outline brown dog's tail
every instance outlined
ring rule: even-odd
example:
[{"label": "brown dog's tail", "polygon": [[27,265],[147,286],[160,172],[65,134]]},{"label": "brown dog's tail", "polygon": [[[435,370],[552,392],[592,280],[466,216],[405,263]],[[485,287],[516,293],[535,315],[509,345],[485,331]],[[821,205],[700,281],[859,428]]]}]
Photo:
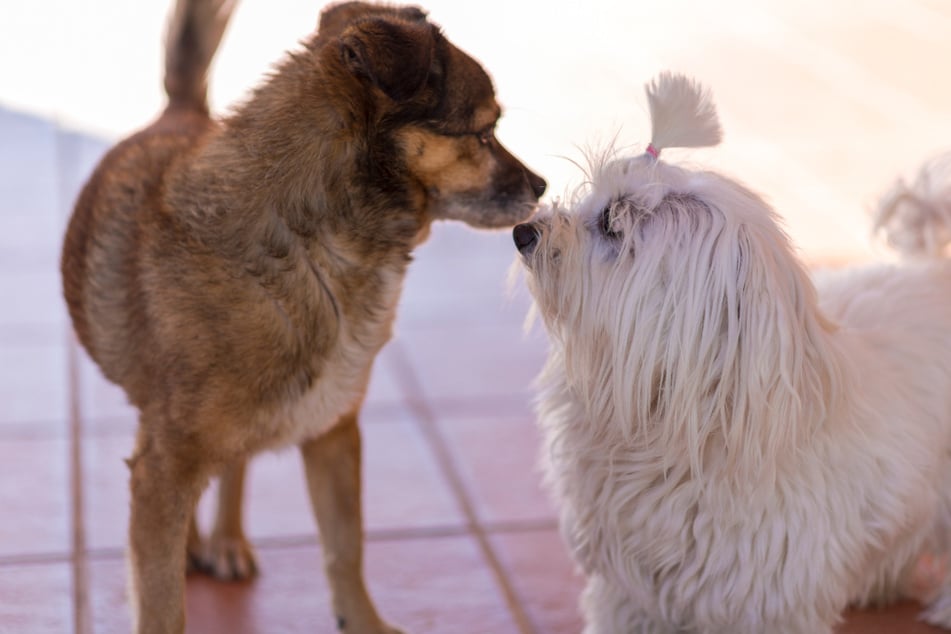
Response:
[{"label": "brown dog's tail", "polygon": [[164,83],[170,106],[189,108],[208,113],[207,92],[207,75],[212,58],[219,45],[230,17],[236,4],[236,0],[177,0],[169,21],[166,39],[165,76]]}]

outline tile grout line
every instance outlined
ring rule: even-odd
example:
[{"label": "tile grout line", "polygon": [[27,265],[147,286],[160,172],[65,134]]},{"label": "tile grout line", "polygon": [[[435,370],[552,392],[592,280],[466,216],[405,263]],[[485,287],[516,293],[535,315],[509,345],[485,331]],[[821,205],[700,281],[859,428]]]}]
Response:
[{"label": "tile grout line", "polygon": [[73,529],[72,533],[73,569],[74,634],[92,634],[88,598],[88,575],[84,523],[84,502],[82,482],[82,466],[81,425],[79,399],[78,360],[77,350],[70,328],[67,340],[69,381],[70,461],[70,495],[73,502],[72,509]]},{"label": "tile grout line", "polygon": [[[411,528],[393,528],[371,529],[366,531],[366,542],[380,542],[413,541],[459,537],[469,535],[473,530],[467,523]],[[277,536],[250,536],[258,551],[307,547],[319,547],[319,541],[312,532]],[[494,522],[485,524],[483,530],[491,534],[508,535],[515,535],[540,531],[549,531],[557,529],[557,520]],[[39,554],[17,557],[0,557],[0,565],[31,565],[62,561],[62,556]],[[102,560],[119,559],[125,556],[125,548],[120,546],[106,546],[85,550],[86,562]]]},{"label": "tile grout line", "polygon": [[407,397],[407,404],[419,429],[434,455],[441,471],[463,512],[466,522],[493,574],[521,634],[538,634],[523,605],[477,517],[471,496],[454,464],[447,442],[437,428],[435,416],[426,402],[417,376],[401,345],[394,341],[391,359],[396,371],[396,381]]},{"label": "tile grout line", "polygon": [[[74,634],[92,634],[92,629],[88,593],[88,575],[84,523],[81,416],[79,390],[79,368],[78,349],[71,323],[65,329],[67,354],[69,443],[69,493],[72,504],[72,566]],[[72,204],[69,177],[65,172],[64,131],[55,119],[55,142],[58,207],[66,220],[70,217]]]}]

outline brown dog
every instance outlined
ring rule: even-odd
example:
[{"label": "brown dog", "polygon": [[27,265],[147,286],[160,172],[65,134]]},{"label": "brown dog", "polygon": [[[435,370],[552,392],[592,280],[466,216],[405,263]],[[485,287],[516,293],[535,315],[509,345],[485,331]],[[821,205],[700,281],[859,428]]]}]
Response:
[{"label": "brown dog", "polygon": [[209,477],[222,472],[225,504],[218,516],[218,575],[246,575],[254,562],[241,533],[238,509],[244,458],[259,450],[295,443],[301,447],[339,629],[364,634],[396,632],[379,618],[363,584],[359,435],[356,421],[374,357],[388,338],[411,251],[426,235],[433,219],[458,219],[479,227],[502,227],[526,219],[546,184],[506,151],[492,135],[500,113],[489,77],[475,61],[452,45],[420,10],[349,3],[324,11],[317,33],[287,57],[233,114],[220,122],[208,117],[205,75],[234,3],[224,0],[180,0],[169,27],[165,82],[170,104],[156,122],[109,151],[81,193],[67,232],[62,259],[64,292],[78,337],[109,379],[121,385],[142,414],[131,469],[130,557],[137,632],[181,632],[184,627],[183,594],[187,541],[195,547],[193,508]]}]

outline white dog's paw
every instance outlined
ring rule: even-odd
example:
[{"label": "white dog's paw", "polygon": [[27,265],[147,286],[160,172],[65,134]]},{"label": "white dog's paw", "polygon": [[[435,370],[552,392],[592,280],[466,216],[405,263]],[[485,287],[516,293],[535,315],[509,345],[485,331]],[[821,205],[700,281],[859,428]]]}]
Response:
[{"label": "white dog's paw", "polygon": [[921,619],[929,624],[947,629],[951,629],[951,581],[946,577],[937,592],[928,604],[926,609],[921,613]]},{"label": "white dog's paw", "polygon": [[923,621],[934,626],[946,629],[951,629],[951,600],[947,597],[941,597],[930,605],[921,613],[920,618]]}]

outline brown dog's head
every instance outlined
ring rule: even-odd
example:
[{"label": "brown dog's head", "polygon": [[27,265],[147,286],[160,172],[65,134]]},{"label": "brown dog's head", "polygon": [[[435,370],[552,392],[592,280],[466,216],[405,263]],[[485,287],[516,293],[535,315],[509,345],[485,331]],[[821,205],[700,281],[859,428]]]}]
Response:
[{"label": "brown dog's head", "polygon": [[[532,172],[502,146],[493,134],[501,113],[490,78],[477,62],[449,42],[420,9],[409,7],[398,8],[351,2],[334,6],[322,14],[316,41],[326,62],[337,70],[333,79],[342,83],[355,126],[366,127],[371,163],[402,173],[411,198],[433,219],[457,219],[479,227],[506,227],[528,218],[546,187],[546,181]],[[380,174],[385,179],[393,174]]]}]

